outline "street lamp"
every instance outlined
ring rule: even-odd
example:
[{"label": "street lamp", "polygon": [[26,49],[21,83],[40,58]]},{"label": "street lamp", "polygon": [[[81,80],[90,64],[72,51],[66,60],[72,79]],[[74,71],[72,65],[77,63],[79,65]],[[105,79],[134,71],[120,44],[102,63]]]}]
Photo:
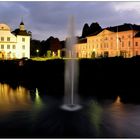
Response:
[{"label": "street lamp", "polygon": [[39,50],[38,49],[36,50],[37,56],[39,56]]}]

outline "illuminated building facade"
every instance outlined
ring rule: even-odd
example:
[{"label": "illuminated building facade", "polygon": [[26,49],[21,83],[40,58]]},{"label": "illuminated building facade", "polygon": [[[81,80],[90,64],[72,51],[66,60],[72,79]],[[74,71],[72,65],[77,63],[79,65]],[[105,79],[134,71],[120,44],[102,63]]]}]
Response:
[{"label": "illuminated building facade", "polygon": [[30,58],[30,36],[25,29],[25,26],[23,22],[21,22],[19,28],[20,29],[17,29],[12,32],[11,31],[10,27],[7,25],[3,23],[0,23],[0,59],[19,59],[25,57]]},{"label": "illuminated building facade", "polygon": [[140,55],[140,25],[125,24],[117,26],[111,27],[110,27],[103,29],[91,35],[86,37],[85,39],[81,39],[76,45],[76,52],[78,57],[81,58],[91,58],[106,57],[110,57],[121,56],[127,58],[134,57],[132,56]]}]

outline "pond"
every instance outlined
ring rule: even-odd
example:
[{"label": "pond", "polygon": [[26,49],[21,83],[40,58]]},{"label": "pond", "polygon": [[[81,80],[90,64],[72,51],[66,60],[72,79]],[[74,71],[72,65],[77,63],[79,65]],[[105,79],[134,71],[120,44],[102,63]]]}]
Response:
[{"label": "pond", "polygon": [[140,130],[140,104],[129,104],[121,102],[121,98],[118,96],[115,100],[111,99],[104,99],[100,100],[93,96],[84,97],[80,97],[80,105],[83,107],[77,111],[70,111],[62,110],[60,106],[63,104],[63,96],[52,96],[45,93],[40,93],[38,89],[33,89],[28,90],[27,88],[20,86],[14,88],[9,85],[5,83],[0,83],[0,137],[3,138],[139,138],[140,136],[139,130]]}]

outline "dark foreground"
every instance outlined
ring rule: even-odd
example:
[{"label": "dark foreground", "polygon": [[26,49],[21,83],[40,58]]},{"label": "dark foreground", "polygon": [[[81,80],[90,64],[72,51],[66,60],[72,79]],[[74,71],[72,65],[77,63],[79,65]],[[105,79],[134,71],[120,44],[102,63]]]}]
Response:
[{"label": "dark foreground", "polygon": [[125,104],[120,101],[119,95],[115,100],[109,99],[100,100],[95,97],[79,97],[79,103],[82,107],[81,109],[76,111],[72,111],[62,110],[61,107],[63,103],[63,97],[51,96],[42,93],[38,94],[38,93],[32,90],[28,90],[20,86],[19,88],[13,89],[8,85],[4,84],[0,84],[1,93],[0,94],[0,138],[140,138],[140,132],[139,134],[140,126],[140,105],[129,104]]},{"label": "dark foreground", "polygon": [[[140,57],[135,57],[130,59],[116,58],[111,58],[95,59],[97,60],[91,59],[85,59],[79,60],[79,94],[85,96],[89,95],[94,96],[101,98],[110,98],[115,99],[119,95],[124,102],[128,100],[140,103],[140,93],[139,95],[140,89],[139,83],[140,77]],[[48,94],[53,95],[64,95],[64,66],[65,60],[51,60],[42,62],[32,61],[31,60],[23,61],[23,65],[19,67],[19,61],[0,61],[0,71],[1,75],[0,78],[1,82],[5,82],[9,84],[13,87],[15,87],[19,84],[24,86],[29,89],[34,89],[37,87],[40,91],[44,93],[48,92]]]},{"label": "dark foreground", "polygon": [[83,108],[75,112],[63,110],[59,107],[63,104],[64,92],[64,60],[52,60],[44,62],[38,62],[29,60],[27,61],[23,61],[23,65],[19,67],[19,61],[0,61],[0,71],[1,75],[0,90],[0,137],[3,138],[140,138],[140,109],[140,88],[139,84],[140,74],[140,57],[130,59],[114,58],[110,58],[94,60],[88,60],[84,59],[79,61],[79,103]]}]

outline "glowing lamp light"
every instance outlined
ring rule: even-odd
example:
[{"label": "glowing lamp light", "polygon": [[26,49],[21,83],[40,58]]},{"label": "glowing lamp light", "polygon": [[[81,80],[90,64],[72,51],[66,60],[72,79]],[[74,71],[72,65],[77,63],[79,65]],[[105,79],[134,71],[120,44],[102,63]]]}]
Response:
[{"label": "glowing lamp light", "polygon": [[37,48],[36,52],[38,53],[39,51]]}]

